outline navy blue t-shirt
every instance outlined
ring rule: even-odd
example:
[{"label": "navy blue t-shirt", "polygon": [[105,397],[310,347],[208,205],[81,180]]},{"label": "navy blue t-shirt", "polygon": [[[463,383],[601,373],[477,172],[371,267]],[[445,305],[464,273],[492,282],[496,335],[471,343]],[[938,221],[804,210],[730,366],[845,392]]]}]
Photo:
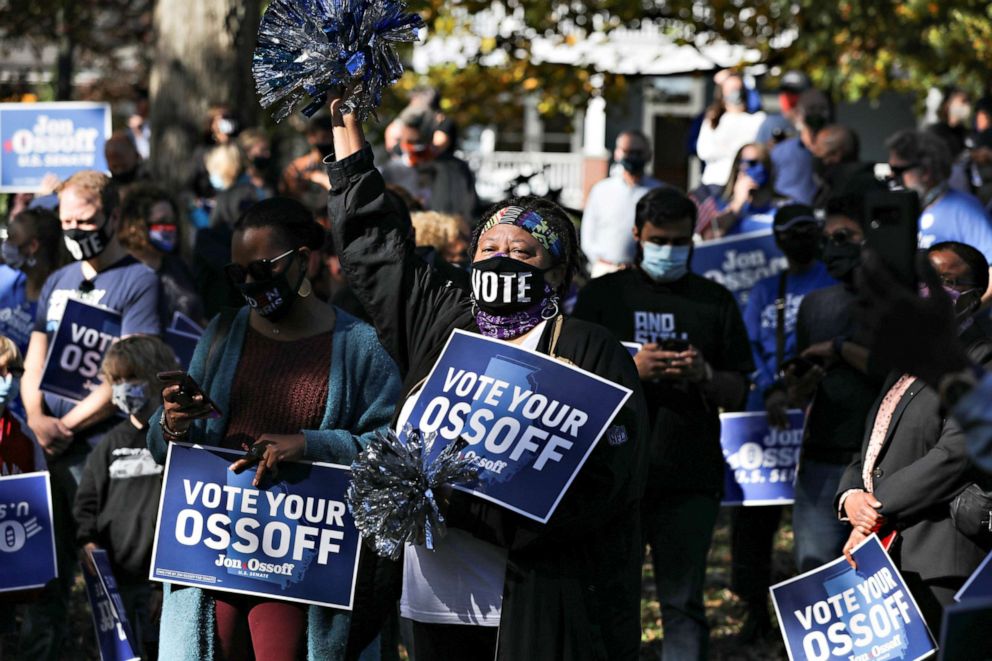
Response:
[{"label": "navy blue t-shirt", "polygon": [[[161,323],[158,312],[159,284],[156,273],[129,255],[99,273],[92,281],[93,290],[83,292],[80,288],[84,281],[81,262],[74,262],[54,272],[45,282],[39,300],[34,331],[47,333],[50,342],[62,318],[67,300],[72,299],[118,311],[122,316],[122,337],[137,334],[160,335]],[[45,404],[53,416],[62,417],[75,406],[73,402],[45,392]]]},{"label": "navy blue t-shirt", "polygon": [[[14,269],[7,265],[0,265],[0,334],[12,340],[21,352],[22,356],[26,355],[31,334],[34,328],[37,302],[27,300],[27,275],[21,271]],[[10,405],[11,412],[21,421],[25,421],[26,417],[20,395]]]}]

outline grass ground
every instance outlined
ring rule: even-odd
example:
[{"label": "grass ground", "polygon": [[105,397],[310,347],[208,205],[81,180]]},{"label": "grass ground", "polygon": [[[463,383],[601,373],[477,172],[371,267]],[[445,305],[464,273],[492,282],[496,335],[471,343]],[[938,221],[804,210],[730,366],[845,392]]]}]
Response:
[{"label": "grass ground", "polygon": [[[718,661],[773,661],[787,658],[780,635],[775,634],[758,643],[743,644],[736,639],[744,618],[744,606],[730,590],[730,535],[729,512],[721,510],[708,563],[705,596],[708,618],[711,625],[711,659]],[[95,660],[99,658],[81,577],[74,590],[71,614],[71,641],[67,644],[62,658],[66,661]],[[663,643],[663,632],[658,603],[656,598],[651,565],[648,561],[645,566],[642,594],[642,661],[652,661],[659,659]],[[773,583],[794,575],[792,556],[793,540],[789,514],[776,539],[773,563]],[[0,636],[0,661],[19,659],[12,635]]]}]

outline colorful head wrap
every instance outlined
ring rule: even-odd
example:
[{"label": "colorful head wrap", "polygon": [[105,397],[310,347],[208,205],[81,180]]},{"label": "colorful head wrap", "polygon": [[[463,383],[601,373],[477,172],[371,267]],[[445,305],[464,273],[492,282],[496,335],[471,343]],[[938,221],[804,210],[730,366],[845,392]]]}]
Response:
[{"label": "colorful head wrap", "polygon": [[505,224],[516,226],[528,231],[554,258],[559,259],[563,256],[564,252],[562,241],[558,235],[538,212],[534,210],[527,210],[518,206],[508,206],[499,210],[485,222],[480,235],[498,225]]}]

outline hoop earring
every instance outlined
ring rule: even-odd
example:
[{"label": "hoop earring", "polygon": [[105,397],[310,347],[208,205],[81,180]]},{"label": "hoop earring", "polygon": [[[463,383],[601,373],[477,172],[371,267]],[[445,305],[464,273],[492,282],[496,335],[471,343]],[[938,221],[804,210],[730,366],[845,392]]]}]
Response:
[{"label": "hoop earring", "polygon": [[547,305],[542,308],[541,315],[541,319],[548,320],[554,318],[559,314],[558,295],[556,294],[550,297]]},{"label": "hoop earring", "polygon": [[311,282],[308,278],[304,278],[304,280],[297,294],[302,298],[307,298],[312,294],[313,290]]}]

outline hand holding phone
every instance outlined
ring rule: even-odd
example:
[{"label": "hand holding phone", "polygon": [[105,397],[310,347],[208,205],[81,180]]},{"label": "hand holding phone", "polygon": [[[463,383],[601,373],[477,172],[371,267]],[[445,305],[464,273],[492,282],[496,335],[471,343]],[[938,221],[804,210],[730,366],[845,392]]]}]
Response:
[{"label": "hand holding phone", "polygon": [[221,412],[218,406],[210,400],[197,383],[187,373],[180,371],[158,372],[157,377],[163,384],[162,397],[167,423],[171,431],[178,433],[185,433],[192,421],[196,419],[220,417]]}]

